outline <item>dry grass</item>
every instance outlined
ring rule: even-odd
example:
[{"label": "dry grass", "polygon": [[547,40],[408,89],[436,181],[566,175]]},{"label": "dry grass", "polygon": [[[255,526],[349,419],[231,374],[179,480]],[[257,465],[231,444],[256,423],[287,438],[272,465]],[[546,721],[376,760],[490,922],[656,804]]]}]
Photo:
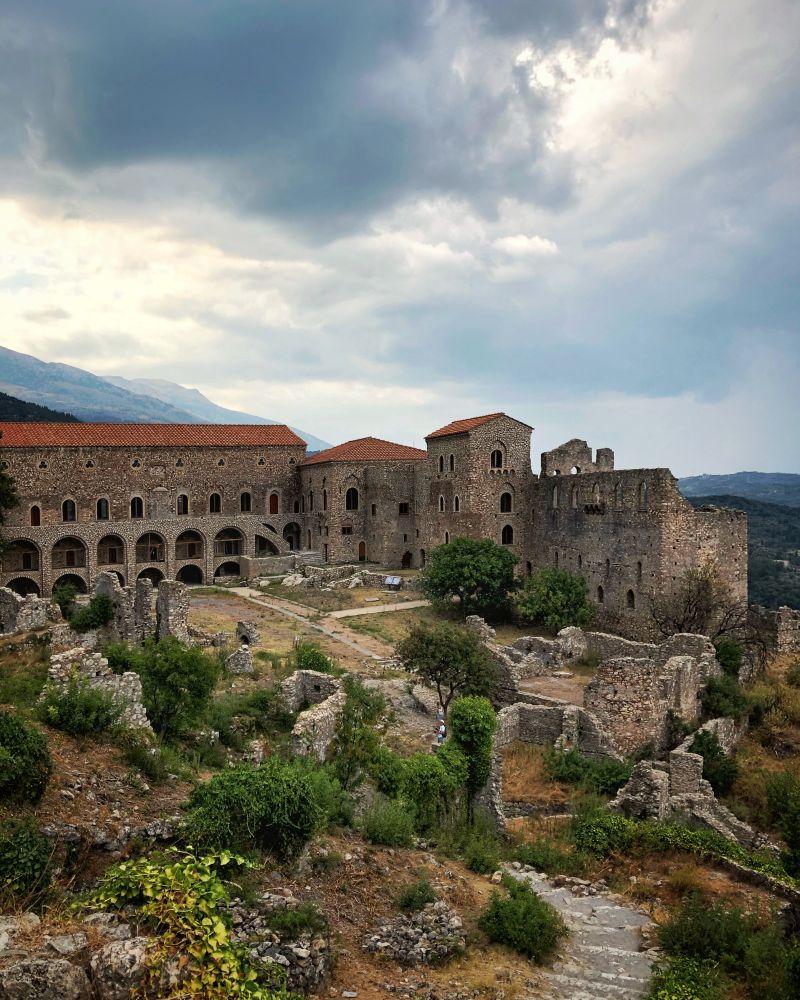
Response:
[{"label": "dry grass", "polygon": [[390,645],[395,646],[406,637],[414,626],[422,623],[431,624],[444,619],[435,610],[429,607],[423,607],[393,612],[383,615],[375,615],[353,616],[345,620],[347,627],[364,634],[372,636]]},{"label": "dry grass", "polygon": [[570,802],[571,794],[569,790],[549,778],[543,749],[520,741],[515,741],[502,751],[502,790],[504,800],[534,804],[545,809]]},{"label": "dry grass", "polygon": [[421,597],[420,593],[415,591],[390,592],[380,588],[370,587],[361,587],[350,589],[323,590],[315,588],[297,588],[285,587],[279,583],[272,583],[267,586],[260,588],[265,596],[287,601],[308,609],[313,612],[326,613],[334,611],[364,607],[380,604],[391,604],[417,600]]}]

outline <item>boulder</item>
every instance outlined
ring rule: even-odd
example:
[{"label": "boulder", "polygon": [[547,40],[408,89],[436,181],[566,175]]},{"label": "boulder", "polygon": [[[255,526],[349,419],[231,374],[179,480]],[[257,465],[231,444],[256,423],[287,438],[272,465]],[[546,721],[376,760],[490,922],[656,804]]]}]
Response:
[{"label": "boulder", "polygon": [[110,942],[93,955],[90,963],[95,994],[98,1000],[129,1000],[135,990],[143,981],[147,972],[146,955],[151,942],[150,938],[143,936]]},{"label": "boulder", "polygon": [[[5,1000],[90,1000],[90,982],[83,969],[62,958],[32,956],[10,965],[0,971],[0,999]],[[128,1000],[129,994],[124,999]]]}]

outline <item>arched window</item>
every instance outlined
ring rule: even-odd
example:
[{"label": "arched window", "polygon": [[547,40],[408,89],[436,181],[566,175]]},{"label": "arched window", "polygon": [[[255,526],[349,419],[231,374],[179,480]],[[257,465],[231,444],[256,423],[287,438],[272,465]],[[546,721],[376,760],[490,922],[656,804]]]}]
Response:
[{"label": "arched window", "polygon": [[438,503],[439,505],[439,510],[440,512],[444,512],[445,508],[445,503],[444,496],[440,494]]},{"label": "arched window", "polygon": [[637,561],[637,583],[641,584],[643,575],[643,565],[641,561]]},{"label": "arched window", "polygon": [[552,496],[552,506],[555,510],[559,505],[559,490],[558,485],[553,487]]},{"label": "arched window", "polygon": [[455,459],[453,454],[450,454],[449,459],[449,468],[450,472],[454,472],[455,468]]},{"label": "arched window", "polygon": [[499,469],[503,468],[503,453],[501,449],[496,449],[491,452],[490,463],[491,468],[495,469]]},{"label": "arched window", "polygon": [[109,501],[105,498],[98,498],[96,506],[96,516],[98,521],[104,521],[109,519]]},{"label": "arched window", "polygon": [[269,513],[272,515],[277,515],[279,512],[279,498],[277,492],[270,493],[269,502]]},{"label": "arched window", "polygon": [[444,464],[445,460],[443,455],[439,455],[439,472],[442,473],[444,472]]},{"label": "arched window", "polygon": [[143,501],[141,497],[132,497],[130,503],[130,514],[132,519],[142,519],[144,515]]},{"label": "arched window", "polygon": [[622,484],[618,481],[615,486],[614,503],[615,509],[619,510],[622,509],[623,503],[623,493]]},{"label": "arched window", "polygon": [[323,500],[323,511],[327,511],[327,490],[324,489],[323,492],[322,496]]},{"label": "arched window", "polygon": [[578,490],[577,486],[573,486],[571,492],[571,505],[573,509],[578,509]]},{"label": "arched window", "polygon": [[347,511],[355,511],[359,509],[359,495],[358,491],[355,487],[351,487],[346,491],[345,500],[345,507]]},{"label": "arched window", "polygon": [[449,544],[450,538],[449,532],[445,532],[444,540],[444,544]]},{"label": "arched window", "polygon": [[644,511],[648,509],[648,486],[646,482],[642,482],[639,486],[638,491],[638,504],[639,510]]},{"label": "arched window", "polygon": [[314,507],[314,495],[313,491],[309,491],[309,511],[313,513]]},{"label": "arched window", "polygon": [[62,504],[62,522],[76,522],[76,505],[73,500],[67,499]]},{"label": "arched window", "polygon": [[301,494],[300,501],[300,513],[305,513],[305,496]]},{"label": "arched window", "polygon": [[559,566],[559,554],[558,550],[554,550],[554,566],[557,570]]},{"label": "arched window", "polygon": [[30,522],[31,526],[41,526],[41,508],[37,505],[33,505],[30,510]]},{"label": "arched window", "polygon": [[247,513],[251,512],[252,506],[252,497],[250,492],[246,491],[241,493],[240,498],[240,511],[243,513]]},{"label": "arched window", "polygon": [[626,604],[628,609],[633,610],[635,609],[635,595],[633,589],[628,589],[626,596]]},{"label": "arched window", "polygon": [[504,492],[500,498],[500,512],[505,513],[510,513],[512,510],[512,504],[513,500],[511,492]]},{"label": "arched window", "polygon": [[209,512],[212,514],[216,514],[221,513],[221,494],[214,492],[209,497]]},{"label": "arched window", "polygon": [[604,590],[602,586],[598,584],[597,591],[597,604],[604,604]]},{"label": "arched window", "polygon": [[582,558],[581,554],[578,554],[577,559],[577,563],[578,569],[582,569]]},{"label": "arched window", "polygon": [[189,499],[187,494],[180,494],[177,498],[176,510],[178,516],[185,516],[189,514]]},{"label": "arched window", "polygon": [[[293,503],[293,509],[294,513],[300,513],[300,501],[299,499],[295,499]],[[299,548],[299,543],[298,546]]]},{"label": "arched window", "polygon": [[514,536],[513,527],[507,524],[502,528],[501,537],[501,541],[503,545],[509,545],[513,544]]},{"label": "arched window", "polygon": [[460,512],[460,499],[458,495],[455,495],[453,499],[453,512]]}]

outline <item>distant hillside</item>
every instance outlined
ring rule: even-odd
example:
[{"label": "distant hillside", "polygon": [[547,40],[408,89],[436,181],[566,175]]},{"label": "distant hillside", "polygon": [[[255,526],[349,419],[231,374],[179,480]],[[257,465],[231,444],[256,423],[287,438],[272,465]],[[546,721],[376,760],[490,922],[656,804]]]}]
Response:
[{"label": "distant hillside", "polygon": [[[122,378],[102,378],[76,367],[42,361],[32,356],[0,347],[0,390],[18,399],[68,413],[84,421],[162,423],[259,423],[270,424],[282,422],[219,407],[196,390],[161,380],[129,380]],[[308,443],[310,452],[329,446],[326,442],[299,429],[294,428]]]},{"label": "distant hillside", "polygon": [[702,497],[687,497],[695,508],[706,504],[744,510],[748,516],[749,560],[749,598],[751,602],[774,608],[784,605],[800,609],[800,508],[763,502],[741,496],[715,495]]},{"label": "distant hillside", "polygon": [[800,474],[783,473],[739,472],[734,474],[722,475],[704,475],[689,477],[679,480],[680,491],[688,498],[715,496],[734,496],[792,507],[800,507]]},{"label": "distant hillside", "polygon": [[76,418],[72,415],[18,399],[0,391],[0,421],[19,422],[77,422]]}]

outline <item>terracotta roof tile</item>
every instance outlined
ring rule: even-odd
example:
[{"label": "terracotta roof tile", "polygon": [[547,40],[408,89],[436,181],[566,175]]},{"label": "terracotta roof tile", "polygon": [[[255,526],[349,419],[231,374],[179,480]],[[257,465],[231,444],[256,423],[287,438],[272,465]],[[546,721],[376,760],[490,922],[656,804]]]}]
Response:
[{"label": "terracotta roof tile", "polygon": [[0,422],[0,448],[29,447],[169,447],[303,446],[307,443],[285,425],[260,425],[103,423]]},{"label": "terracotta roof tile", "polygon": [[427,452],[420,449],[371,437],[365,437],[338,445],[315,454],[306,459],[305,465],[339,461],[346,462],[394,461],[419,461],[427,458]]},{"label": "terracotta roof tile", "polygon": [[479,426],[497,418],[506,415],[500,412],[458,420],[452,422],[432,432],[426,436],[426,440],[430,438],[440,437],[463,433],[467,432]]}]

